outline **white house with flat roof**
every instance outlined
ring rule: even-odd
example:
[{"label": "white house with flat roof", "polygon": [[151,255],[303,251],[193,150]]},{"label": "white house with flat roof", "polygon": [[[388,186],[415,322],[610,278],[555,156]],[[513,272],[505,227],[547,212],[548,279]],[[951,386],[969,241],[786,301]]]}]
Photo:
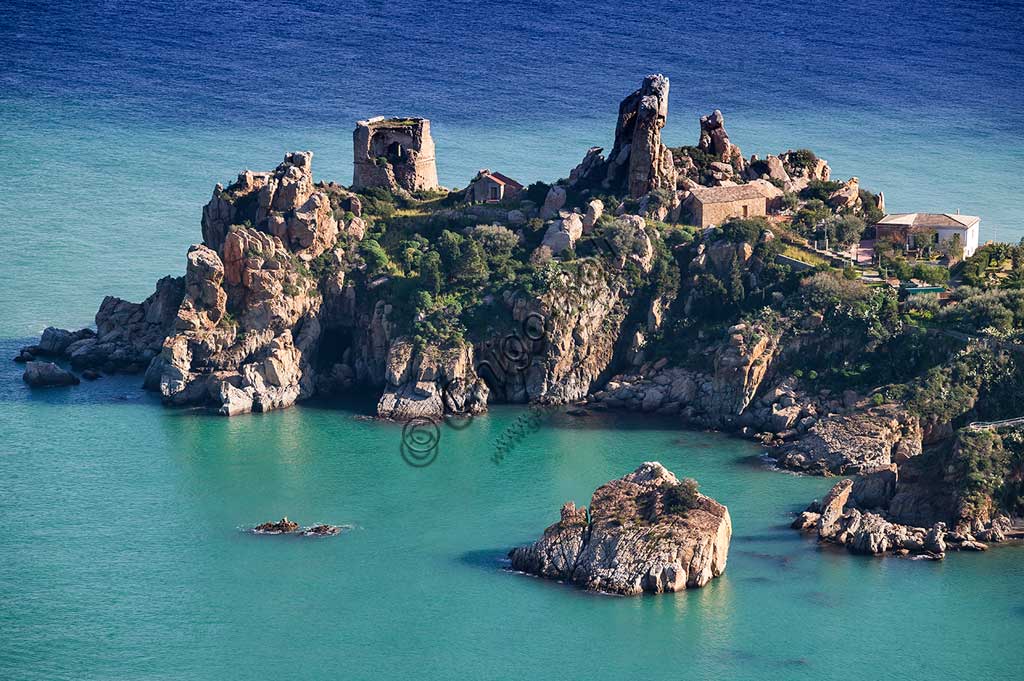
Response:
[{"label": "white house with flat roof", "polygon": [[970,257],[979,247],[980,217],[954,214],[911,213],[909,214],[888,214],[875,225],[877,238],[889,238],[898,243],[909,246],[915,244],[915,235],[935,233],[939,243],[952,241],[955,236],[959,236],[964,252],[964,258]]}]

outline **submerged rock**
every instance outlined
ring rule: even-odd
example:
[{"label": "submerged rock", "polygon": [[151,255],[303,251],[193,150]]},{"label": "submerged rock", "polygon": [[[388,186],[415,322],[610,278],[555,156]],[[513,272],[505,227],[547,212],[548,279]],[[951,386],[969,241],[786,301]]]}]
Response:
[{"label": "submerged rock", "polygon": [[325,536],[334,536],[340,534],[342,528],[338,526],[326,524],[319,524],[303,529],[301,533],[302,536],[312,536],[316,537]]},{"label": "submerged rock", "polygon": [[34,387],[50,387],[76,385],[80,382],[75,375],[50,362],[34,361],[28,361],[23,376],[25,382]]},{"label": "submerged rock", "polygon": [[608,482],[594,492],[589,510],[567,503],[562,509],[561,520],[548,528],[536,543],[511,550],[512,568],[550,579],[568,580],[592,590],[630,595],[667,592],[703,586],[725,570],[732,529],[728,508],[714,500],[698,493],[694,481],[681,481],[658,462],[647,462],[625,477]]}]

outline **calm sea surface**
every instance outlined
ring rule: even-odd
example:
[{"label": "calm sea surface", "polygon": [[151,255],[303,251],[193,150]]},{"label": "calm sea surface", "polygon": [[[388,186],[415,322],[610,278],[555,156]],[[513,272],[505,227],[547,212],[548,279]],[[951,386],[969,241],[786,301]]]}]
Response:
[{"label": "calm sea surface", "polygon": [[[500,407],[462,431],[444,429],[438,461],[423,470],[402,463],[397,426],[359,419],[368,405],[318,405],[227,420],[163,408],[131,378],[111,378],[65,390],[29,391],[8,356],[46,325],[85,326],[105,293],[141,300],[161,275],[180,272],[214,182],[230,180],[241,168],[271,169],[288,149],[313,149],[317,177],[349,181],[353,120],[377,114],[416,114],[432,118],[442,182],[459,187],[483,166],[529,181],[564,176],[591,144],[611,144],[617,102],[649,71],[672,78],[668,143],[695,143],[699,116],[721,107],[731,136],[749,156],[808,146],[830,160],[835,174],[885,192],[890,211],[960,211],[982,216],[983,239],[1024,237],[1018,182],[1024,156],[1024,8],[1018,3],[691,4],[542,3],[220,3],[214,10],[189,2],[30,3],[17,0],[4,4],[0,46],[0,352],[0,679],[453,678],[611,679],[616,678],[821,679],[848,672],[863,677],[1017,679],[1024,661],[1024,549],[1012,547],[930,563],[862,558],[821,549],[788,529],[789,514],[828,489],[831,481],[767,471],[752,444],[646,419],[553,417],[496,465],[491,444],[522,411]],[[736,527],[727,573],[701,591],[638,600],[600,596],[502,571],[506,549],[536,537],[569,499],[585,504],[596,485],[656,458],[729,506]],[[238,528],[287,514],[300,521],[354,525],[350,533],[324,540],[250,536]]]}]

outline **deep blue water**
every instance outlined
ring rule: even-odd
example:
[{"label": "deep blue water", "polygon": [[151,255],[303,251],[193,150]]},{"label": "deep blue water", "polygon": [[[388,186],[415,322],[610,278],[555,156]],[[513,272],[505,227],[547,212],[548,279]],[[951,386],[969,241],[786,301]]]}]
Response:
[{"label": "deep blue water", "polygon": [[[183,272],[186,247],[199,239],[199,212],[214,185],[244,168],[271,169],[288,149],[312,149],[318,178],[350,180],[352,122],[374,114],[415,114],[432,118],[441,182],[458,187],[485,165],[526,181],[563,177],[593,143],[610,146],[617,104],[650,71],[672,78],[668,143],[695,143],[699,116],[721,107],[732,138],[748,156],[810,146],[831,162],[836,177],[858,176],[895,210],[961,211],[982,216],[982,239],[1024,237],[1017,183],[1024,156],[1024,9],[1020,3],[614,3],[358,2],[338,3],[4,3],[0,34],[0,341],[0,679],[287,678],[627,678],[817,679],[837,676],[1016,679],[1024,662],[1021,548],[952,557],[941,564],[859,558],[818,548],[786,528],[790,513],[827,489],[831,481],[785,475],[756,466],[757,447],[719,435],[681,432],[670,423],[624,419],[551,420],[496,467],[487,452],[518,412],[500,408],[462,432],[446,432],[440,461],[420,471],[401,463],[395,426],[356,419],[353,410],[315,406],[227,420],[164,409],[132,379],[117,378],[57,391],[29,391],[5,358],[46,325],[85,326],[105,293],[141,300],[161,275]],[[607,599],[500,571],[500,557],[509,546],[535,538],[568,498],[583,504],[596,485],[656,458],[730,506],[736,529],[727,573],[701,591],[657,598]],[[352,522],[357,530],[323,542],[263,541],[236,528],[288,513],[305,522]]]}]

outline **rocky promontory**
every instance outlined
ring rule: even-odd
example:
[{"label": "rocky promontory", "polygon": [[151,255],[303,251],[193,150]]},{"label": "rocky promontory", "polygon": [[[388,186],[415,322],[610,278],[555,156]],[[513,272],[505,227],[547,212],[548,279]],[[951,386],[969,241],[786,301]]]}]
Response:
[{"label": "rocky promontory", "polygon": [[987,542],[1003,542],[1012,530],[1011,520],[1006,516],[959,518],[953,527],[948,526],[946,521],[934,519],[937,515],[951,521],[954,517],[934,508],[926,517],[934,522],[929,528],[911,524],[916,518],[901,513],[897,497],[917,497],[922,502],[931,504],[936,495],[899,483],[899,468],[894,464],[854,480],[846,479],[839,481],[821,501],[815,501],[793,521],[792,528],[816,534],[820,542],[844,546],[853,553],[872,555],[891,554],[903,556],[914,556],[936,560],[943,559],[947,550],[984,551],[988,549]]},{"label": "rocky promontory", "polygon": [[728,508],[699,492],[693,480],[680,481],[660,463],[647,461],[630,474],[602,485],[594,492],[589,509],[568,503],[563,506],[560,521],[547,528],[541,538],[531,545],[513,549],[509,555],[513,569],[547,578],[572,582],[591,590],[630,595],[671,592],[703,586],[725,571],[732,528]]},{"label": "rocky promontory", "polygon": [[[953,244],[934,243],[917,255],[876,238],[875,266],[853,255],[883,217],[884,198],[867,190],[856,176],[835,182],[829,163],[807,148],[745,158],[718,109],[694,122],[694,145],[671,146],[663,136],[669,111],[669,79],[652,73],[609,114],[610,154],[594,145],[563,180],[526,184],[495,171],[481,171],[461,190],[437,185],[437,154],[426,118],[372,118],[356,123],[352,185],[314,178],[312,152],[289,152],[273,170],[243,170],[233,182],[216,185],[201,214],[201,241],[184,256],[184,276],[166,276],[141,304],[107,296],[95,316],[95,329],[49,329],[17,355],[30,383],[73,385],[79,378],[45,359],[63,360],[85,379],[108,373],[135,373],[170,406],[200,406],[226,416],[286,408],[311,397],[371,396],[381,419],[430,419],[481,414],[492,404],[586,404],[591,410],[624,409],[661,415],[682,427],[715,428],[762,442],[780,467],[815,475],[864,475],[896,465],[904,487],[915,477],[918,492],[897,494],[888,510],[890,522],[925,527],[1024,514],[1024,435],[1000,436],[998,447],[978,441],[967,458],[947,457],[948,446],[974,423],[1019,419],[1024,369],[1024,295],[1018,286],[1024,247],[988,243],[964,262]],[[924,280],[950,285],[941,298],[908,293]],[[888,269],[911,287],[878,275]],[[963,500],[962,509],[950,512],[949,498]]]}]

